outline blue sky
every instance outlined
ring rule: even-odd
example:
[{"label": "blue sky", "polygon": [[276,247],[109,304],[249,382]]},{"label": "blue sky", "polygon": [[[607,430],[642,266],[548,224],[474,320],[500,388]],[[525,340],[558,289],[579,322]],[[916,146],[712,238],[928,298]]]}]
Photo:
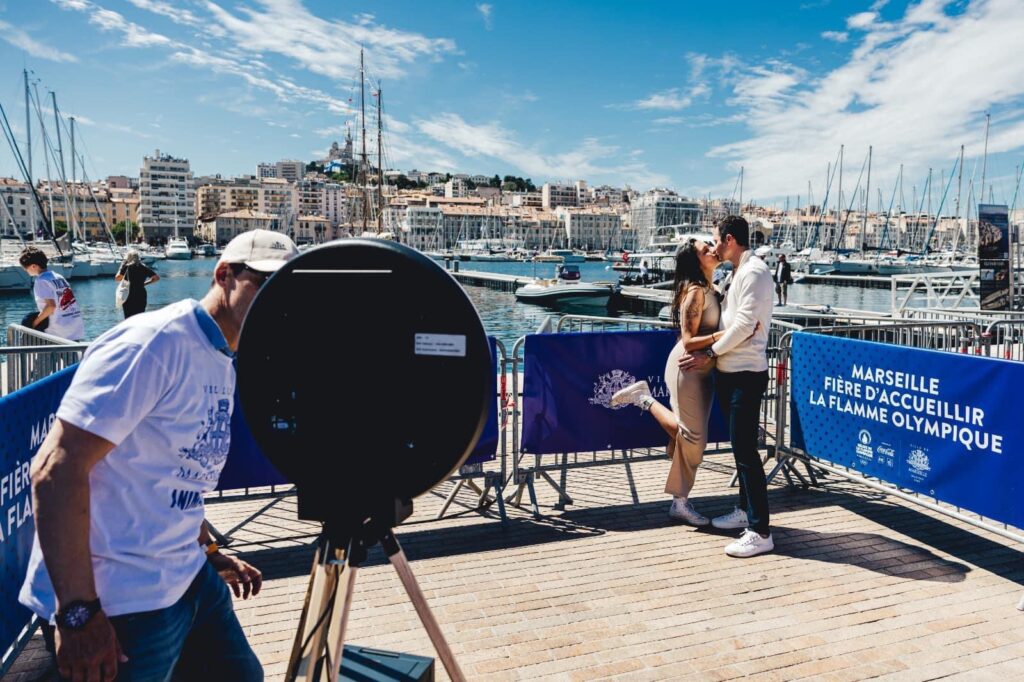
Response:
[{"label": "blue sky", "polygon": [[[55,90],[62,110],[79,116],[90,175],[137,174],[142,156],[157,149],[190,159],[195,173],[252,174],[258,161],[318,157],[355,117],[359,45],[366,47],[369,78],[382,83],[389,167],[525,175],[536,181],[581,179],[637,188],[668,186],[690,195],[732,196],[740,166],[744,167],[744,197],[776,202],[787,196],[806,202],[809,180],[817,202],[824,192],[826,166],[845,143],[846,188],[856,179],[869,145],[874,145],[872,205],[881,187],[887,203],[900,163],[905,165],[905,196],[922,187],[929,167],[949,173],[962,143],[968,147],[964,175],[980,184],[985,111],[993,114],[986,174],[997,201],[1011,201],[1016,166],[1024,157],[1024,66],[1019,39],[1024,33],[1024,3],[1019,0],[824,0],[701,2],[529,2],[258,0],[0,0],[0,99],[22,137],[21,68],[31,68],[42,92]],[[9,151],[0,147],[0,175],[16,173]]]}]

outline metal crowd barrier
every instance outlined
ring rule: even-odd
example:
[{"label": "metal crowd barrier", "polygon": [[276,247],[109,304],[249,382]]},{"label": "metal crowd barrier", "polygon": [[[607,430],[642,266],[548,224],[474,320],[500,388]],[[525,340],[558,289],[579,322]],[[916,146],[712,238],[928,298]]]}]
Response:
[{"label": "metal crowd barrier", "polygon": [[[535,454],[532,466],[524,466],[524,459],[528,453],[521,452],[521,388],[519,384],[519,369],[524,359],[522,353],[526,337],[520,337],[513,346],[511,364],[515,402],[512,414],[511,472],[504,480],[507,488],[509,482],[516,487],[506,498],[507,502],[517,507],[521,506],[524,492],[528,492],[534,517],[540,516],[534,483],[538,476],[549,484],[558,494],[558,501],[553,507],[559,510],[574,502],[567,491],[567,473],[571,469],[610,465],[624,465],[634,505],[639,503],[630,463],[658,459],[668,459],[668,454],[664,448],[646,448],[604,451],[568,452],[555,455],[556,461],[550,464],[543,463],[543,455]],[[804,328],[795,324],[773,320],[770,328],[768,345],[769,383],[762,406],[760,421],[760,443],[766,449],[765,463],[774,456],[776,430],[775,425],[778,409],[778,378],[785,375],[785,362],[779,352],[779,343],[786,334]],[[546,322],[540,329],[557,333],[611,331],[636,331],[652,329],[674,329],[674,324],[666,321],[579,315],[564,315],[554,323]],[[729,451],[728,444],[709,444],[705,454],[715,454]],[[559,474],[558,482],[551,476],[554,471]]]},{"label": "metal crowd barrier", "polygon": [[988,324],[982,333],[982,341],[987,355],[994,357],[999,357],[1007,360],[1024,361],[1024,317],[998,319]]},{"label": "metal crowd barrier", "polygon": [[80,360],[89,344],[73,342],[58,336],[49,334],[17,324],[12,324],[7,327],[7,346],[0,348],[0,356],[4,357],[5,368],[1,395],[6,395],[74,364]]},{"label": "metal crowd barrier", "polygon": [[[779,473],[796,473],[795,464],[803,464],[813,484],[819,483],[816,473],[836,476],[864,485],[869,488],[942,514],[1014,541],[1024,543],[1024,531],[947,504],[849,468],[825,461],[791,446],[788,415],[790,375],[780,376],[776,410],[776,465],[769,475],[769,480]],[[1016,339],[1024,338],[1024,319],[994,322],[983,332],[980,326],[970,321],[925,321],[897,323],[868,328],[844,327],[810,328],[802,330],[809,333],[822,334],[948,352],[988,355],[986,333],[992,338],[1002,334],[1013,334]],[[792,332],[788,332],[779,340],[780,366],[788,366],[791,352]],[[1011,359],[1021,359],[1020,343],[1016,341]],[[1024,610],[1024,599],[1020,606]]]}]

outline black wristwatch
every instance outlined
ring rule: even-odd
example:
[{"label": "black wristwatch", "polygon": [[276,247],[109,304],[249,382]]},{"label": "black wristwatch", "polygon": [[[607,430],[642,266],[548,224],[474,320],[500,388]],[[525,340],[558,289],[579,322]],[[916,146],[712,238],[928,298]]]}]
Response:
[{"label": "black wristwatch", "polygon": [[717,353],[714,351],[712,346],[708,346],[705,350],[705,354],[706,354],[708,358],[713,359],[717,357]]},{"label": "black wristwatch", "polygon": [[70,603],[57,613],[56,618],[56,622],[57,626],[63,629],[73,631],[80,630],[102,609],[99,598],[89,601],[77,600]]}]

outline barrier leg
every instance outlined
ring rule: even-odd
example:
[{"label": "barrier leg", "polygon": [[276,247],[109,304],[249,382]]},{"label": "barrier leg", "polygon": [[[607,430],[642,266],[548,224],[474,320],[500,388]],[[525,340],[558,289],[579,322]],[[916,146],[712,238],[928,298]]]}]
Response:
[{"label": "barrier leg", "polygon": [[505,505],[505,500],[503,495],[503,491],[500,486],[496,486],[496,491],[495,498],[498,505],[500,520],[503,527],[507,527],[509,523]]},{"label": "barrier leg", "polygon": [[483,492],[479,486],[471,479],[465,479],[466,485],[479,495]]},{"label": "barrier leg", "polygon": [[[568,461],[568,453],[563,453],[562,458],[562,466],[560,476],[560,488],[562,492],[567,491],[567,483]],[[573,504],[573,503],[566,493],[567,504]],[[562,508],[564,509],[564,504]]]},{"label": "barrier leg", "polygon": [[573,500],[554,480],[546,471],[542,470],[538,472],[558,494],[558,500],[553,508],[557,510],[564,510],[566,504],[573,504]]},{"label": "barrier leg", "polygon": [[528,490],[534,518],[540,520],[541,516],[537,500],[534,482],[534,476],[532,472],[527,474],[526,486]]},{"label": "barrier leg", "polygon": [[1017,606],[1018,610],[1024,611],[1024,595],[1022,595],[1021,599]]},{"label": "barrier leg", "polygon": [[463,479],[458,481],[453,489],[446,499],[440,510],[435,517],[436,520],[441,519],[445,514],[452,503],[466,482],[467,480]]},{"label": "barrier leg", "polygon": [[230,546],[231,539],[219,532],[212,523],[206,520],[207,527],[209,532],[214,538],[219,546],[224,547]]},{"label": "barrier leg", "polygon": [[627,450],[623,450],[624,465],[628,481],[633,502],[634,505],[639,505],[639,498],[636,489],[633,474],[631,468],[629,455]]}]

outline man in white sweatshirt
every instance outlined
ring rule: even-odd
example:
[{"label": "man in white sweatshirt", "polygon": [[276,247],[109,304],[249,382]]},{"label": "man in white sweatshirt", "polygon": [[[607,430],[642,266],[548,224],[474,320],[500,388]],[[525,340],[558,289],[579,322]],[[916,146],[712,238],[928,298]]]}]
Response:
[{"label": "man in white sweatshirt", "polygon": [[768,384],[768,368],[766,352],[773,305],[773,280],[768,266],[750,250],[749,227],[745,219],[739,216],[727,216],[715,230],[715,252],[719,260],[732,262],[733,272],[727,285],[721,324],[723,335],[709,348],[681,358],[680,367],[685,370],[701,368],[713,360],[717,361],[715,377],[718,401],[728,425],[739,480],[739,504],[733,512],[713,519],[712,526],[722,529],[745,529],[740,538],[728,545],[725,551],[731,557],[750,557],[774,550],[774,545],[770,530],[766,479],[758,448],[760,407]]}]

